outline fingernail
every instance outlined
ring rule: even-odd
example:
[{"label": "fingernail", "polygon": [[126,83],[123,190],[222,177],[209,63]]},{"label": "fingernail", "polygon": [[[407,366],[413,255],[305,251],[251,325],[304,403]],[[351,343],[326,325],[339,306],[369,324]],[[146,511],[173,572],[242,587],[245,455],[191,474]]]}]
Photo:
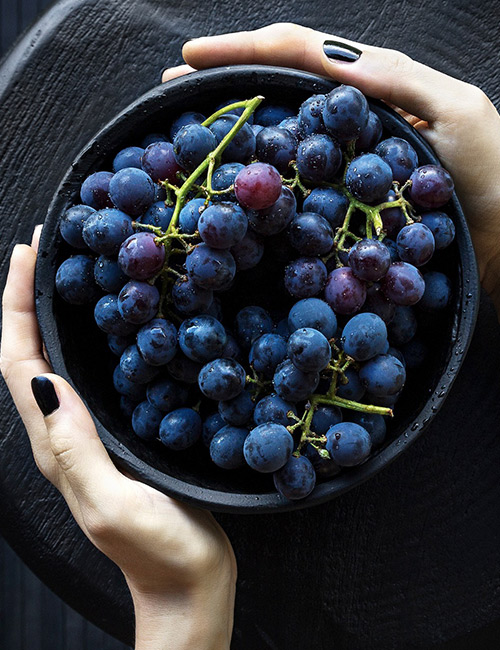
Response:
[{"label": "fingernail", "polygon": [[33,395],[40,409],[44,416],[48,416],[49,415],[59,408],[60,404],[52,381],[43,376],[37,376],[32,379],[31,384]]},{"label": "fingernail", "polygon": [[333,61],[350,63],[358,60],[362,53],[362,51],[350,45],[337,41],[329,40],[324,42],[323,46],[323,50],[326,56]]}]

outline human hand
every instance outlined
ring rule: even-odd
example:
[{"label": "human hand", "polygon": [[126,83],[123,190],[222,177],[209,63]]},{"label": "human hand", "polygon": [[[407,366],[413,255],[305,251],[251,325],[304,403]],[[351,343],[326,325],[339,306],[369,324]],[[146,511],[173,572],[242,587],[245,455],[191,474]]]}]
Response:
[{"label": "human hand", "polygon": [[[384,100],[399,111],[433,147],[445,168],[452,174],[457,192],[467,218],[478,261],[481,283],[491,296],[500,316],[500,184],[497,179],[500,166],[500,116],[485,94],[477,87],[453,78],[415,61],[400,52],[357,43],[294,24],[274,24],[258,30],[200,38],[189,41],[183,46],[183,56],[188,65],[165,70],[163,74],[163,82],[193,70],[228,64],[271,64],[302,69],[329,76],[342,83],[355,86],[368,96]],[[326,51],[352,60],[348,62],[329,58],[325,53],[324,42],[331,42]]]},{"label": "human hand", "polygon": [[[18,245],[14,248],[3,299],[3,325],[1,349],[1,371],[28,432],[35,460],[42,474],[60,490],[77,522],[91,542],[117,564],[123,572],[133,597],[136,614],[136,650],[160,649],[219,650],[229,648],[233,616],[236,570],[234,555],[229,540],[209,512],[188,507],[139,482],[124,475],[114,466],[99,438],[89,413],[76,393],[66,381],[54,374],[43,355],[34,306],[34,274],[39,230],[35,235],[31,246]],[[37,402],[30,388],[30,381],[36,376],[33,387]]]}]

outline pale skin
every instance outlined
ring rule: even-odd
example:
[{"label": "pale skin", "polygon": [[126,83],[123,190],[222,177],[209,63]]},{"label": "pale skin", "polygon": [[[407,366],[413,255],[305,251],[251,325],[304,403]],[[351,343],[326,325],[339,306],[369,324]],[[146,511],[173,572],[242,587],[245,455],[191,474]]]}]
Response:
[{"label": "pale skin", "polygon": [[[83,403],[66,381],[54,374],[44,357],[34,310],[34,268],[39,234],[36,230],[31,246],[17,245],[14,249],[4,294],[1,369],[29,436],[35,460],[42,474],[60,490],[76,520],[89,539],[122,569],[133,597],[136,614],[136,650],[228,650],[232,628],[237,564],[229,541],[210,513],[184,505],[117,471],[106,452]],[[163,72],[163,82],[204,67],[242,63],[275,64],[325,74],[395,106],[433,146],[443,164],[452,174],[470,226],[483,285],[500,311],[500,184],[497,179],[500,162],[500,117],[488,98],[478,88],[447,76],[414,61],[398,52],[346,41],[363,52],[355,63],[334,63],[323,55],[323,41],[339,38],[292,24],[277,24],[254,31],[196,39],[185,44],[182,53],[187,64]],[[45,375],[53,381],[61,406],[44,418],[29,389],[32,377]]]}]

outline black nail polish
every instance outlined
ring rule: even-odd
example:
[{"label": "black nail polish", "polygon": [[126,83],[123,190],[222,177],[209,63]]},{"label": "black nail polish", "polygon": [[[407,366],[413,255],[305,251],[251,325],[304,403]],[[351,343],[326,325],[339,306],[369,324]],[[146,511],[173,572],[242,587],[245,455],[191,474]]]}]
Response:
[{"label": "black nail polish", "polygon": [[363,52],[348,44],[337,41],[328,40],[324,42],[323,49],[326,56],[330,59],[337,62],[344,62],[348,63],[357,61]]},{"label": "black nail polish", "polygon": [[60,403],[53,384],[49,379],[43,376],[35,376],[31,382],[32,392],[37,403],[44,416],[48,416],[49,415],[59,408]]}]

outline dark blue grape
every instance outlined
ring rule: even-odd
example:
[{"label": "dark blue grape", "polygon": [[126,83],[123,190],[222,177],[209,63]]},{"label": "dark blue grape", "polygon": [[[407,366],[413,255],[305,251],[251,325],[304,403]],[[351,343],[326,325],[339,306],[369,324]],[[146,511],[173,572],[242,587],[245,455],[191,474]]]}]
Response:
[{"label": "dark blue grape", "polygon": [[149,133],[144,137],[140,143],[140,146],[144,149],[150,145],[156,142],[165,142],[168,140],[165,134],[159,133]]},{"label": "dark blue grape", "polygon": [[174,211],[174,207],[166,206],[164,201],[155,201],[148,209],[137,221],[139,223],[153,226],[161,228],[165,232],[167,231]]},{"label": "dark blue grape", "polygon": [[82,255],[75,255],[65,260],[59,267],[56,274],[55,285],[60,296],[67,302],[74,305],[83,305],[93,301],[99,294],[99,289],[95,283],[94,274],[94,260],[88,256]]},{"label": "dark blue grape", "polygon": [[[384,231],[391,237],[396,237],[399,232],[406,224],[406,218],[401,208],[396,207],[392,208],[387,208],[379,212],[382,219]],[[398,199],[394,190],[390,190],[383,201],[384,203],[388,202],[392,203]],[[383,243],[386,243],[385,239]]]},{"label": "dark blue grape", "polygon": [[294,112],[289,106],[268,104],[259,107],[254,114],[255,122],[264,127],[273,126],[277,125],[286,118],[294,116]]},{"label": "dark blue grape", "polygon": [[452,289],[450,280],[446,275],[440,272],[431,271],[424,274],[425,289],[422,297],[418,304],[419,308],[431,312],[439,311],[446,308],[450,302]]},{"label": "dark blue grape", "polygon": [[258,265],[262,258],[264,253],[264,244],[261,238],[251,230],[247,230],[246,234],[238,243],[231,247],[230,251],[235,261],[237,271],[246,270],[253,268]]},{"label": "dark blue grape", "polygon": [[188,392],[187,388],[167,377],[159,377],[147,385],[147,399],[155,408],[164,413],[168,413],[180,407],[184,406],[188,398]]},{"label": "dark blue grape", "polygon": [[173,141],[179,130],[184,126],[191,124],[201,124],[207,119],[204,115],[198,112],[192,111],[188,111],[183,113],[173,121],[170,130],[170,139]]},{"label": "dark blue grape", "polygon": [[137,405],[132,415],[132,428],[138,437],[144,440],[153,440],[158,438],[159,430],[159,426],[164,414],[153,406],[147,401],[143,401]]},{"label": "dark blue grape", "polygon": [[369,393],[381,397],[392,396],[399,392],[405,383],[406,375],[403,364],[396,358],[387,354],[381,354],[371,359],[364,364],[360,370],[359,374],[361,381]]},{"label": "dark blue grape", "polygon": [[397,245],[399,257],[403,262],[407,262],[418,267],[427,263],[431,258],[435,249],[435,245],[434,238],[430,229],[422,223],[413,223],[402,228],[397,237]]},{"label": "dark blue grape", "polygon": [[140,147],[135,147],[128,147],[120,151],[115,157],[113,161],[112,168],[115,173],[124,168],[130,167],[141,168],[141,158],[144,152],[144,149]]},{"label": "dark blue grape", "polygon": [[383,352],[387,345],[387,329],[383,320],[377,315],[370,313],[361,313],[351,318],[345,326],[342,333],[342,340],[344,351],[357,361],[365,361]]},{"label": "dark blue grape", "polygon": [[126,396],[122,395],[121,394],[119,403],[120,405],[120,409],[122,413],[129,421],[132,416],[133,412],[138,404],[137,400],[133,400]]},{"label": "dark blue grape", "polygon": [[211,200],[215,202],[222,201],[235,201],[234,188],[230,190],[228,189],[234,185],[235,179],[239,172],[244,168],[243,164],[236,162],[231,162],[222,165],[215,170],[212,177],[212,189],[219,192],[225,190],[229,190],[223,194],[213,195]]},{"label": "dark blue grape", "polygon": [[131,381],[124,374],[119,363],[113,373],[113,384],[115,389],[120,395],[125,396],[138,403],[144,399],[146,392],[146,388],[143,384],[139,384]]},{"label": "dark blue grape", "polygon": [[298,128],[302,138],[314,134],[325,133],[325,128],[322,114],[325,103],[326,95],[322,94],[314,95],[305,100],[300,107],[297,119]]},{"label": "dark blue grape", "polygon": [[262,129],[257,136],[256,141],[256,155],[259,160],[273,165],[282,174],[286,173],[291,162],[296,159],[298,142],[294,135],[289,131],[278,126],[270,126]]},{"label": "dark blue grape", "polygon": [[337,406],[325,405],[324,404],[316,407],[311,423],[311,428],[314,433],[319,436],[327,435],[326,434],[330,427],[342,422],[343,419],[341,410]]},{"label": "dark blue grape", "polygon": [[201,370],[198,377],[199,388],[204,395],[209,398],[218,401],[230,400],[240,394],[245,386],[246,376],[245,370],[239,363],[232,359],[216,359],[206,364]]},{"label": "dark blue grape", "polygon": [[197,199],[193,199],[187,202],[181,210],[179,214],[179,228],[182,233],[193,234],[198,230],[198,222],[201,215],[206,206],[205,199],[201,198]]},{"label": "dark blue grape", "polygon": [[146,363],[142,357],[136,345],[133,344],[126,349],[120,358],[120,367],[123,373],[128,380],[134,383],[141,384],[146,384],[152,380],[158,373],[159,369]]},{"label": "dark blue grape", "polygon": [[368,103],[364,95],[357,89],[351,86],[341,85],[330,92],[326,97],[324,107],[322,112],[323,120],[327,131],[340,142],[347,142],[358,137],[367,124],[370,112]]},{"label": "dark blue grape", "polygon": [[307,137],[298,145],[297,154],[297,168],[301,176],[307,180],[316,183],[320,183],[326,181],[332,181],[339,169],[342,161],[342,153],[340,147],[334,140],[327,135],[323,134],[315,134]]},{"label": "dark blue grape", "polygon": [[97,326],[106,333],[121,336],[127,336],[136,332],[137,326],[130,322],[124,320],[119,310],[118,303],[118,296],[114,294],[108,294],[100,299],[96,304],[94,311],[94,316]]},{"label": "dark blue grape", "polygon": [[221,429],[226,426],[226,423],[220,414],[218,412],[210,415],[206,418],[203,424],[202,437],[203,444],[207,447],[209,447],[212,439],[217,432]]},{"label": "dark blue grape", "polygon": [[212,248],[205,244],[199,244],[186,258],[186,268],[189,275],[196,284],[202,288],[216,290],[223,290],[228,288],[231,284],[234,278],[236,271],[236,265],[233,257],[229,251]]},{"label": "dark blue grape", "polygon": [[206,127],[196,124],[191,123],[181,127],[175,136],[173,143],[175,158],[180,167],[189,171],[193,171],[204,161],[208,154],[216,148],[217,142],[215,135]]},{"label": "dark blue grape", "polygon": [[112,353],[117,356],[120,357],[126,348],[134,342],[134,337],[130,336],[125,336],[113,334],[108,334],[107,336],[108,346]]},{"label": "dark blue grape", "polygon": [[87,246],[82,234],[84,224],[89,217],[96,212],[95,209],[87,205],[77,205],[70,208],[63,213],[59,226],[60,231],[62,236],[65,241],[75,248],[86,248]]},{"label": "dark blue grape", "polygon": [[449,246],[455,238],[455,227],[453,221],[445,213],[439,212],[430,212],[422,215],[422,223],[430,229],[434,237],[436,250],[440,250]]},{"label": "dark blue grape", "polygon": [[406,306],[396,306],[393,318],[387,327],[388,331],[389,342],[393,345],[397,347],[409,341],[415,336],[417,329],[417,321],[413,308]]},{"label": "dark blue grape", "polygon": [[289,417],[288,414],[290,411],[297,417],[297,411],[295,405],[284,400],[275,393],[273,393],[263,398],[256,404],[253,416],[254,422],[258,425],[268,422],[272,422],[280,424],[286,427],[294,424],[294,419]]},{"label": "dark blue grape", "polygon": [[[223,162],[234,162],[247,163],[255,153],[256,147],[256,137],[250,124],[245,123],[236,134],[224,151],[221,158]],[[227,114],[222,116],[210,125],[209,129],[215,136],[216,142],[218,145],[234,126],[239,118],[235,115]]]},{"label": "dark blue grape", "polygon": [[337,385],[336,395],[341,398],[359,402],[363,397],[365,393],[365,388],[362,384],[357,370],[349,366],[344,373],[347,383],[342,383],[340,376]]},{"label": "dark blue grape", "polygon": [[375,314],[381,318],[385,323],[386,325],[391,322],[394,316],[396,307],[394,303],[381,291],[379,284],[374,283],[369,287],[367,289],[367,296],[362,308],[361,311]]},{"label": "dark blue grape", "polygon": [[377,114],[372,111],[369,111],[368,121],[365,127],[360,132],[356,140],[355,147],[355,151],[359,153],[371,151],[377,144],[380,140],[383,134],[383,129],[381,121]]},{"label": "dark blue grape", "polygon": [[287,353],[287,344],[284,338],[274,333],[267,333],[256,339],[252,345],[249,355],[249,363],[257,373],[261,373],[268,378],[272,378],[277,367],[284,359]]},{"label": "dark blue grape", "polygon": [[288,325],[290,333],[300,328],[309,327],[318,330],[328,339],[334,338],[337,328],[337,320],[334,312],[328,304],[322,300],[315,298],[309,298],[297,302],[291,309],[288,318]]},{"label": "dark blue grape", "polygon": [[216,432],[210,443],[210,456],[213,462],[219,467],[230,470],[244,466],[245,462],[243,451],[243,447],[248,433],[247,429],[237,427],[237,426],[227,425]]},{"label": "dark blue grape", "polygon": [[146,211],[154,201],[155,195],[155,187],[153,182],[149,175],[141,169],[131,167],[122,169],[115,174],[111,180],[109,186],[109,194],[115,206],[119,209],[133,217],[137,217]]},{"label": "dark blue grape", "polygon": [[159,436],[162,443],[169,449],[178,451],[186,449],[194,445],[201,435],[202,427],[202,422],[200,416],[195,410],[188,408],[181,408],[171,412],[164,417],[160,423]]},{"label": "dark blue grape", "polygon": [[198,376],[203,364],[195,362],[187,358],[183,353],[178,352],[170,362],[166,366],[169,374],[175,379],[187,384],[196,384],[198,380]]},{"label": "dark blue grape", "polygon": [[345,314],[352,314],[358,311],[364,304],[366,297],[366,285],[353,274],[352,269],[344,266],[334,270],[328,275],[325,288],[325,300],[333,309],[336,313]]},{"label": "dark blue grape", "polygon": [[284,466],[273,474],[273,478],[275,486],[279,493],[284,497],[290,500],[296,500],[306,498],[313,490],[316,483],[316,474],[313,466],[310,460],[304,456],[297,457],[292,455]]},{"label": "dark blue grape", "polygon": [[304,372],[300,370],[289,360],[286,360],[278,366],[273,379],[274,388],[279,397],[286,401],[293,402],[303,401],[313,394],[319,383],[319,373],[315,372]]},{"label": "dark blue grape", "polygon": [[333,246],[334,235],[331,227],[327,220],[322,217],[318,214],[311,212],[304,212],[296,215],[290,224],[288,232],[289,241],[296,250],[301,254],[307,256],[320,256],[330,252]]},{"label": "dark blue grape", "polygon": [[112,207],[113,203],[109,194],[109,188],[110,182],[114,173],[103,171],[98,171],[86,178],[81,186],[80,195],[82,203],[98,210],[108,207]]},{"label": "dark blue grape", "polygon": [[204,314],[211,305],[213,301],[213,292],[209,289],[204,289],[195,284],[190,278],[182,277],[177,279],[172,288],[172,301],[175,308],[183,314],[190,315]]},{"label": "dark blue grape", "polygon": [[379,143],[374,152],[379,156],[391,167],[393,174],[393,179],[403,185],[409,178],[418,165],[418,157],[416,152],[412,146],[406,140],[396,137],[391,137]]},{"label": "dark blue grape", "polygon": [[370,413],[366,413],[350,410],[348,414],[348,419],[364,428],[369,433],[372,443],[372,448],[379,447],[381,446],[385,439],[387,429],[385,420],[382,415]]},{"label": "dark blue grape", "polygon": [[387,194],[391,187],[393,181],[391,168],[384,160],[375,154],[364,154],[356,158],[349,164],[345,179],[345,183],[347,188],[355,198],[365,203],[371,204],[381,202]]},{"label": "dark blue grape", "polygon": [[158,289],[153,285],[143,282],[132,280],[123,287],[118,295],[118,309],[123,318],[128,322],[136,324],[144,324],[151,320],[156,314],[159,306],[160,296]]},{"label": "dark blue grape", "polygon": [[375,239],[362,239],[354,244],[350,250],[348,260],[349,265],[353,272],[359,279],[371,282],[375,282],[379,280],[386,274],[391,262],[390,254],[386,246],[381,242]]},{"label": "dark blue grape", "polygon": [[247,230],[248,224],[248,220],[245,212],[238,204],[227,202],[220,202],[207,207],[202,213],[198,222],[198,228],[200,236],[207,245],[213,248],[220,249],[230,248],[242,240]]},{"label": "dark blue grape", "polygon": [[248,219],[250,227],[256,232],[264,236],[269,236],[277,234],[285,229],[295,216],[297,204],[295,196],[292,191],[288,187],[283,186],[279,197],[271,207],[261,210],[248,210]]},{"label": "dark blue grape", "polygon": [[317,330],[310,328],[302,328],[296,330],[290,335],[287,348],[288,356],[294,365],[300,370],[305,373],[314,373],[319,372],[326,368],[331,358],[331,348],[329,343],[325,336]]},{"label": "dark blue grape", "polygon": [[282,318],[276,325],[274,331],[274,333],[281,336],[287,340],[290,334],[290,331],[287,318]]},{"label": "dark blue grape", "polygon": [[383,241],[383,243],[387,248],[389,251],[391,258],[391,264],[394,264],[396,262],[400,261],[396,242],[391,239],[387,237],[385,237]]},{"label": "dark blue grape", "polygon": [[219,413],[227,424],[238,426],[246,424],[252,417],[254,411],[255,405],[252,399],[251,393],[247,390],[243,390],[241,393],[232,399],[219,402]]},{"label": "dark blue grape", "polygon": [[315,471],[317,478],[323,479],[327,479],[337,475],[342,469],[332,460],[328,457],[321,456],[318,450],[309,443],[304,447],[303,455],[309,459]]},{"label": "dark blue grape", "polygon": [[291,435],[283,425],[272,423],[264,423],[251,430],[246,439],[244,445],[244,456],[247,463],[254,470],[265,473],[273,472],[283,467],[291,455],[293,448],[293,439]]},{"label": "dark blue grape", "polygon": [[154,318],[140,328],[137,335],[137,345],[141,354],[146,362],[151,365],[158,366],[163,365],[172,360],[176,353],[177,347],[177,331],[173,323],[163,318]]},{"label": "dark blue grape", "polygon": [[285,275],[284,279],[285,287],[291,295],[297,298],[309,298],[314,296],[321,292],[327,280],[327,272],[326,267],[322,261],[317,258],[307,257],[302,257],[291,262],[285,269]]},{"label": "dark blue grape", "polygon": [[118,264],[117,260],[102,255],[97,258],[94,267],[94,275],[96,283],[107,292],[112,293],[118,293],[123,286],[129,279],[123,272]]},{"label": "dark blue grape", "polygon": [[222,358],[229,358],[241,361],[242,357],[241,350],[236,340],[233,335],[227,332],[227,339],[226,344],[222,353]]},{"label": "dark blue grape", "polygon": [[85,222],[82,232],[83,239],[89,248],[100,254],[109,255],[114,255],[118,253],[121,245],[134,231],[132,224],[132,219],[126,214],[120,210],[113,208],[98,211],[88,217]]},{"label": "dark blue grape", "polygon": [[268,312],[259,306],[247,306],[237,313],[235,321],[235,333],[238,341],[245,350],[249,349],[254,341],[261,336],[272,331],[273,327],[273,322]]},{"label": "dark blue grape", "polygon": [[319,214],[327,220],[333,228],[340,226],[343,222],[349,206],[349,202],[346,196],[339,190],[332,188],[323,188],[319,187],[313,189],[309,195],[304,201],[303,206],[303,211],[312,212]]},{"label": "dark blue grape", "polygon": [[284,128],[291,132],[291,134],[295,136],[298,142],[302,137],[299,126],[298,120],[298,116],[292,116],[287,118],[286,118],[277,125],[281,128]]},{"label": "dark blue grape", "polygon": [[218,320],[211,316],[207,315],[200,315],[184,321],[179,328],[179,345],[184,354],[193,361],[202,362],[206,362],[220,357],[223,351],[227,340],[227,336],[224,327]]},{"label": "dark blue grape", "polygon": [[328,451],[333,461],[342,467],[346,466],[348,467],[358,465],[366,459],[370,453],[372,445],[371,437],[367,431],[361,425],[351,422],[344,422],[330,428],[327,434],[326,450]]}]

